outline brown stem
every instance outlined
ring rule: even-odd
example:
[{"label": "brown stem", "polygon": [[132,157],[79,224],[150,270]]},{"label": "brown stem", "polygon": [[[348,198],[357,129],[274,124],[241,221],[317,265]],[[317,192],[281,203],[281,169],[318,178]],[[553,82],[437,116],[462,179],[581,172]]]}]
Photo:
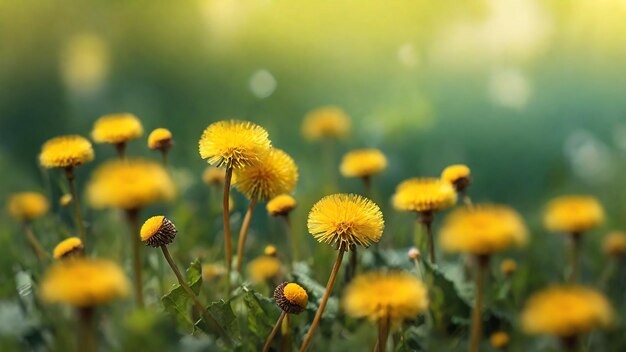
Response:
[{"label": "brown stem", "polygon": [[126,157],[126,142],[120,142],[122,143],[117,143],[115,144],[115,148],[118,154],[118,157],[121,159],[125,159]]},{"label": "brown stem", "polygon": [[244,218],[240,231],[238,243],[237,258],[237,264],[236,269],[241,275],[243,260],[244,252],[246,237],[247,239],[247,234],[251,219],[254,208],[257,202],[255,199],[251,200],[247,211]]},{"label": "brown stem", "polygon": [[363,176],[362,178],[365,190],[365,195],[366,197],[371,199],[372,193],[371,181],[371,177],[369,176]]},{"label": "brown stem", "polygon": [[74,220],[82,242],[84,247],[86,247],[86,232],[82,218],[80,203],[75,182],[75,176],[73,167],[69,167],[65,169],[65,174],[69,184],[70,191],[72,196],[72,200],[74,211]]},{"label": "brown stem", "polygon": [[320,321],[335,282],[336,277],[342,262],[343,257],[345,249],[343,242],[339,247],[338,251],[338,255],[333,267],[323,296],[313,321],[301,346],[299,350],[300,352],[304,352],[307,348],[310,343],[314,333]]},{"label": "brown stem", "polygon": [[137,306],[140,308],[144,308],[143,294],[142,271],[140,248],[141,243],[139,225],[139,209],[128,209],[126,212],[130,228],[131,241],[133,242],[132,248],[133,258],[134,281],[135,297]]},{"label": "brown stem", "polygon": [[344,283],[349,283],[354,277],[356,275],[358,263],[358,255],[356,245],[351,245],[350,248],[350,253],[348,265],[345,270]]},{"label": "brown stem", "polygon": [[42,263],[49,258],[49,254],[45,250],[34,234],[31,223],[27,221],[23,225],[25,233],[27,240],[32,248],[38,261]]},{"label": "brown stem", "polygon": [[226,282],[227,292],[227,297],[231,296],[230,295],[230,279],[232,256],[231,229],[230,231],[230,219],[229,202],[230,188],[233,170],[231,166],[227,164],[224,183],[223,202],[223,213],[225,249]]},{"label": "brown stem", "polygon": [[95,312],[93,307],[82,307],[78,308],[78,312],[80,325],[80,332],[78,342],[77,350],[88,352],[96,352],[95,325],[94,314]]},{"label": "brown stem", "polygon": [[579,257],[581,237],[581,233],[572,233],[570,236],[570,270],[568,278],[569,283],[575,283],[578,281],[579,273]]},{"label": "brown stem", "polygon": [[472,311],[472,322],[470,336],[470,352],[478,352],[479,348],[482,331],[482,326],[481,311],[484,293],[484,280],[489,260],[488,255],[478,255],[476,258],[478,268],[476,278],[476,291],[475,304]]},{"label": "brown stem", "polygon": [[573,352],[577,351],[578,347],[578,336],[576,335],[572,335],[570,336],[566,336],[561,338],[561,343],[563,351],[568,352]]},{"label": "brown stem", "polygon": [[169,167],[168,166],[168,149],[160,149],[161,154],[162,158],[162,163],[165,168]]},{"label": "brown stem", "polygon": [[434,214],[430,210],[426,212],[420,212],[421,216],[420,221],[423,225],[426,230],[427,234],[428,248],[429,255],[429,259],[432,264],[435,264],[436,262],[434,243],[433,235],[432,230],[432,225],[434,218]]},{"label": "brown stem", "polygon": [[378,322],[378,340],[376,344],[377,348],[376,351],[379,352],[385,352],[386,350],[387,341],[389,333],[389,328],[390,322],[389,317],[384,317],[386,318],[381,318]]},{"label": "brown stem", "polygon": [[286,317],[287,313],[283,310],[277,321],[273,329],[267,339],[264,346],[263,351],[264,352],[265,352],[269,351],[271,343],[276,334],[280,328],[282,322],[285,317]]}]

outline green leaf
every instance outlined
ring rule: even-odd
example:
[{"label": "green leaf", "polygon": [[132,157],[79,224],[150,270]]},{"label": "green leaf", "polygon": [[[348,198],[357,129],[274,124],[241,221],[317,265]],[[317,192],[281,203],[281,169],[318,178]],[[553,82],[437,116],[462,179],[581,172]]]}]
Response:
[{"label": "green leaf", "polygon": [[248,329],[256,336],[259,343],[262,343],[270,332],[279,316],[279,310],[273,302],[273,301],[245,287],[243,288],[246,292],[244,299],[244,303],[248,311],[247,317]]},{"label": "green leaf", "polygon": [[232,309],[229,301],[220,300],[220,301],[211,303],[207,309],[208,313],[214,321],[207,324],[201,324],[201,321],[196,326],[204,331],[211,333],[215,333],[225,338],[230,339],[230,341],[238,345],[241,341],[241,335],[238,321]]},{"label": "green leaf", "polygon": [[[312,278],[309,267],[303,262],[294,263],[293,273],[292,271],[293,280],[302,286],[306,290],[309,297],[309,302],[307,306],[307,310],[314,312],[317,310],[320,301],[325,291],[325,287]],[[337,297],[330,296],[323,317],[325,319],[335,319],[339,309],[339,305]],[[339,282],[336,280],[334,289],[338,291],[337,287]]]},{"label": "green leaf", "polygon": [[[175,316],[177,321],[183,328],[189,332],[193,332],[195,324],[192,319],[189,307],[191,299],[182,287],[178,284],[176,284],[171,291],[162,297],[161,299],[166,311]],[[202,285],[201,265],[199,259],[195,259],[186,270],[187,283],[197,295]]]}]

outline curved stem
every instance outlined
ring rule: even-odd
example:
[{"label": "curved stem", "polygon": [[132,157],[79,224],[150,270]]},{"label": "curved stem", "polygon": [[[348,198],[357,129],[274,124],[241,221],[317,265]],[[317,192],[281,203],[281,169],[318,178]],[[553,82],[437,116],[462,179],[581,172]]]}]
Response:
[{"label": "curved stem", "polygon": [[270,351],[269,350],[270,346],[273,339],[280,328],[281,324],[287,313],[283,310],[277,321],[273,329],[267,339],[264,346],[263,351],[264,352]]},{"label": "curved stem", "polygon": [[242,270],[243,259],[244,253],[245,243],[247,236],[248,229],[250,224],[252,214],[257,201],[255,199],[251,200],[247,211],[244,218],[240,231],[238,243],[237,258],[237,264],[236,269],[240,274]]},{"label": "curved stem", "polygon": [[578,281],[579,273],[579,257],[581,237],[581,233],[572,233],[570,236],[571,242],[570,247],[571,245],[570,252],[570,270],[568,278],[569,283],[575,283]]},{"label": "curved stem", "polygon": [[385,352],[386,350],[387,341],[389,333],[389,328],[390,322],[389,317],[384,317],[386,318],[381,318],[378,322],[378,340],[376,344],[377,348],[376,351],[379,352]]},{"label": "curved stem", "polygon": [[139,308],[144,308],[143,294],[142,271],[140,248],[141,242],[139,230],[139,209],[131,209],[126,212],[130,227],[130,231],[131,239],[133,243],[132,247],[133,257],[134,284],[136,303]]},{"label": "curved stem", "polygon": [[225,249],[226,282],[227,292],[227,297],[231,296],[230,295],[230,279],[232,256],[232,247],[231,238],[230,221],[229,200],[230,188],[232,177],[233,169],[229,164],[226,169],[224,184],[223,201],[223,214]]},{"label": "curved stem", "polygon": [[78,312],[80,324],[81,333],[79,335],[78,346],[78,350],[88,352],[97,352],[95,337],[95,330],[94,311],[94,307],[81,307],[83,308],[78,308]]},{"label": "curved stem", "polygon": [[34,234],[31,222],[24,222],[24,229],[26,237],[34,252],[37,258],[40,263],[44,262],[45,260],[49,258],[49,254],[45,250]]},{"label": "curved stem", "polygon": [[304,352],[307,348],[320,321],[320,320],[329,298],[337,276],[337,274],[341,265],[345,249],[343,242],[339,247],[338,251],[338,255],[332,270],[323,296],[313,321],[301,346],[299,350],[300,352]]},{"label": "curved stem", "polygon": [[75,182],[75,176],[73,168],[70,167],[65,169],[65,174],[69,184],[70,191],[72,196],[72,200],[74,212],[74,220],[82,242],[84,247],[86,247],[86,232],[82,218],[80,203]]},{"label": "curved stem", "polygon": [[185,280],[182,275],[170,254],[169,251],[165,245],[163,245],[160,247],[167,262],[171,268],[175,275],[180,285],[191,299],[196,307],[201,313],[207,325],[211,324],[215,326],[226,343],[230,344],[231,342],[229,337],[221,327],[215,320],[212,316],[207,313],[207,310],[204,306],[200,301],[198,297]]},{"label": "curved stem", "polygon": [[479,350],[480,341],[482,330],[482,326],[481,311],[484,293],[484,278],[488,263],[489,257],[485,255],[480,255],[476,257],[478,268],[476,278],[476,293],[475,304],[472,311],[472,322],[470,336],[470,352],[478,352]]}]

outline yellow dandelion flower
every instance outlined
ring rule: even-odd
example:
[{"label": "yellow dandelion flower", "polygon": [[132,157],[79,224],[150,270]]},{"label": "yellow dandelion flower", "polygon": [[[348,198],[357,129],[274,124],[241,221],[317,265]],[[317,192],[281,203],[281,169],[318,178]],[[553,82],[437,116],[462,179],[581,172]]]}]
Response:
[{"label": "yellow dandelion flower", "polygon": [[292,158],[286,153],[280,149],[272,148],[266,154],[259,159],[260,162],[240,169],[235,172],[237,180],[236,185],[237,189],[251,199],[259,201],[270,199],[282,193],[288,193],[293,191],[298,179],[298,170],[296,165]]},{"label": "yellow dandelion flower", "polygon": [[341,108],[334,106],[323,106],[309,112],[305,117],[302,126],[302,132],[305,137],[310,140],[317,140],[323,138],[338,138],[343,137],[349,133],[351,125],[350,118]]},{"label": "yellow dandelion flower", "polygon": [[398,185],[392,199],[392,203],[395,209],[401,211],[430,212],[436,212],[451,207],[456,203],[457,195],[454,188],[450,183],[433,178],[413,178],[404,181]]},{"label": "yellow dandelion flower", "polygon": [[513,274],[517,269],[517,264],[515,260],[511,259],[504,259],[500,264],[500,271],[505,275],[509,276]]},{"label": "yellow dandelion flower", "polygon": [[209,164],[219,167],[226,167],[230,165],[233,169],[238,169],[255,164],[259,161],[262,156],[268,152],[271,146],[267,131],[260,126],[250,122],[244,121],[229,120],[227,121],[218,121],[208,126],[204,131],[199,141],[199,152],[202,159],[208,159]]},{"label": "yellow dandelion flower", "polygon": [[71,256],[77,255],[81,255],[84,249],[83,244],[80,238],[76,237],[70,237],[62,241],[57,244],[53,251],[53,256],[55,259],[59,259]]},{"label": "yellow dandelion flower", "polygon": [[499,331],[492,333],[489,339],[491,346],[496,349],[502,349],[506,348],[509,344],[510,339],[508,334],[506,332],[502,331]]},{"label": "yellow dandelion flower", "polygon": [[387,160],[384,154],[379,149],[361,149],[355,150],[349,152],[344,155],[340,167],[340,172],[345,177],[369,177],[379,173],[386,169],[387,165]]},{"label": "yellow dandelion flower", "polygon": [[225,272],[225,270],[224,266],[216,263],[212,263],[208,264],[203,264],[202,267],[202,275],[203,281],[204,281],[208,282],[213,280],[218,277],[222,276]]},{"label": "yellow dandelion flower", "polygon": [[296,207],[297,203],[295,199],[290,195],[286,194],[282,194],[277,196],[273,198],[267,203],[266,208],[269,214],[273,216],[279,216],[288,214]]},{"label": "yellow dandelion flower", "polygon": [[617,256],[623,255],[626,251],[626,233],[619,231],[615,231],[610,233],[604,238],[603,243],[603,248],[605,253],[610,255]]},{"label": "yellow dandelion flower", "polygon": [[43,300],[49,303],[65,303],[79,307],[90,307],[106,303],[116,298],[127,296],[129,287],[128,282],[121,268],[113,262],[108,260],[78,259],[56,263],[45,273],[41,284],[40,293]]},{"label": "yellow dandelion flower", "polygon": [[314,205],[309,214],[307,226],[310,233],[320,242],[330,244],[337,244],[347,250],[351,245],[356,244],[366,247],[373,243],[378,242],[383,233],[384,225],[383,215],[378,206],[370,200],[361,196],[352,194],[335,194],[324,197]]},{"label": "yellow dandelion flower", "polygon": [[140,230],[140,236],[142,241],[148,245],[156,248],[165,245],[172,243],[177,233],[177,229],[171,221],[163,216],[153,216],[145,221]]},{"label": "yellow dandelion flower", "polygon": [[11,195],[8,200],[8,212],[14,219],[22,221],[30,221],[45,215],[48,211],[49,205],[46,197],[40,193],[34,192],[22,192]]},{"label": "yellow dandelion flower", "polygon": [[97,143],[119,144],[128,142],[128,141],[139,138],[143,135],[143,128],[141,122],[135,115],[128,113],[118,113],[101,116],[95,123],[92,132],[92,138]]},{"label": "yellow dandelion flower", "polygon": [[414,276],[405,272],[392,272],[388,273],[378,272],[371,272],[355,277],[346,289],[342,302],[343,308],[348,315],[358,318],[365,317],[372,321],[377,321],[381,319],[388,319],[392,322],[398,322],[416,317],[427,309],[429,302],[427,290],[424,284]]},{"label": "yellow dandelion flower", "polygon": [[592,289],[580,286],[553,286],[532,295],[526,303],[521,316],[522,329],[529,334],[545,334],[568,337],[589,332],[597,328],[607,328],[613,323],[613,312],[609,303],[603,294]]},{"label": "yellow dandelion flower", "polygon": [[509,207],[500,205],[490,205],[480,205],[470,208],[461,208],[454,211],[446,217],[439,236],[443,249],[449,252],[466,252],[478,255],[485,255],[504,250],[512,246],[520,246],[526,243],[527,231],[522,219],[516,211]]},{"label": "yellow dandelion flower", "polygon": [[135,158],[134,160],[117,160],[109,161],[99,166],[92,176],[87,187],[87,193],[88,199],[92,206],[96,208],[116,207],[128,210],[140,208],[156,202],[172,199],[175,194],[174,185],[168,173],[160,164]]},{"label": "yellow dandelion flower", "polygon": [[148,140],[148,148],[152,150],[166,150],[170,148],[173,144],[172,133],[168,129],[162,128],[157,128],[152,131],[149,135]]},{"label": "yellow dandelion flower", "polygon": [[308,303],[308,294],[304,288],[296,283],[289,283],[285,282],[276,287],[274,294],[275,301],[279,308],[285,312],[291,314],[299,314],[305,309]]},{"label": "yellow dandelion flower", "polygon": [[43,144],[39,158],[40,164],[46,168],[72,168],[94,160],[94,152],[91,144],[87,139],[77,135],[69,135],[52,138]]},{"label": "yellow dandelion flower", "polygon": [[264,254],[267,256],[273,256],[273,257],[277,255],[277,248],[273,245],[267,245],[264,249]]},{"label": "yellow dandelion flower", "polygon": [[[212,166],[208,166],[203,173],[202,178],[203,182],[208,185],[221,185],[224,183],[226,170]],[[235,182],[235,176],[234,174],[231,183],[234,184]]]},{"label": "yellow dandelion flower", "polygon": [[59,200],[59,204],[64,207],[68,206],[72,201],[72,195],[68,193],[61,196]]},{"label": "yellow dandelion flower", "polygon": [[463,192],[471,183],[471,178],[470,169],[465,165],[461,164],[457,164],[446,167],[443,171],[441,175],[441,179],[450,183],[454,185],[455,189],[459,192]]},{"label": "yellow dandelion flower", "polygon": [[588,196],[563,196],[554,199],[547,204],[544,215],[544,225],[549,231],[566,233],[571,234],[579,234],[595,228],[603,222],[604,218],[604,211],[601,204],[595,198]]},{"label": "yellow dandelion flower", "polygon": [[251,280],[256,283],[261,283],[279,276],[281,269],[281,264],[279,260],[275,257],[267,256],[262,256],[253,260],[248,264],[247,268],[248,274]]}]

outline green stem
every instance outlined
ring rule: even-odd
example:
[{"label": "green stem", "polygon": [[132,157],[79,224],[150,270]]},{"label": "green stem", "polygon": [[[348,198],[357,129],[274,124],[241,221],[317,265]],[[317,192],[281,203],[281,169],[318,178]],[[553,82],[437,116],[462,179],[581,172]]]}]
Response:
[{"label": "green stem", "polygon": [[135,295],[136,303],[138,308],[144,308],[142,275],[142,267],[140,249],[141,243],[139,225],[139,209],[131,209],[126,212],[130,227],[130,232],[132,244],[133,262]]},{"label": "green stem", "polygon": [[434,245],[434,240],[432,230],[432,225],[434,218],[434,214],[430,211],[425,212],[420,212],[420,221],[423,225],[426,231],[427,235],[428,248],[429,256],[429,260],[432,264],[436,264],[435,250]]},{"label": "green stem", "polygon": [[484,289],[484,280],[489,260],[488,255],[480,255],[476,257],[478,268],[476,278],[476,291],[475,304],[472,311],[472,322],[470,336],[470,352],[478,352],[479,349],[482,331],[482,324],[481,311],[483,303]]},{"label": "green stem", "polygon": [[263,352],[265,352],[269,351],[271,344],[272,341],[275,336],[280,328],[282,322],[285,317],[286,317],[287,313],[283,310],[277,321],[273,329],[267,339],[265,343],[263,348]]},{"label": "green stem", "polygon": [[74,220],[82,242],[84,247],[86,248],[86,232],[82,218],[80,203],[76,186],[75,181],[75,177],[74,170],[71,166],[65,169],[65,174],[69,184],[70,191],[72,196],[72,200],[74,212]]},{"label": "green stem", "polygon": [[568,278],[568,283],[577,283],[579,276],[579,259],[580,251],[581,233],[572,233],[570,236],[570,270]]},{"label": "green stem", "polygon": [[293,227],[290,216],[289,214],[284,214],[286,215],[280,216],[284,219],[286,231],[291,243],[292,258],[292,262],[297,262],[299,259],[298,246],[297,239],[293,230]]},{"label": "green stem", "polygon": [[237,264],[236,268],[237,272],[241,274],[242,270],[243,259],[246,239],[247,238],[247,234],[251,220],[252,214],[257,201],[255,199],[251,200],[247,211],[244,218],[240,231],[238,243],[237,258]]},{"label": "green stem", "polygon": [[49,258],[49,254],[45,250],[34,234],[31,223],[27,221],[23,225],[25,233],[27,240],[31,246],[39,263],[43,263],[45,261]]},{"label": "green stem", "polygon": [[168,149],[160,149],[162,158],[162,162],[163,166],[167,169],[168,165]]},{"label": "green stem", "polygon": [[301,346],[299,350],[300,352],[304,352],[307,348],[310,343],[314,333],[321,319],[324,310],[326,306],[334,285],[339,269],[341,265],[345,249],[344,245],[342,242],[338,249],[338,254],[332,270],[323,296],[313,321]]}]

